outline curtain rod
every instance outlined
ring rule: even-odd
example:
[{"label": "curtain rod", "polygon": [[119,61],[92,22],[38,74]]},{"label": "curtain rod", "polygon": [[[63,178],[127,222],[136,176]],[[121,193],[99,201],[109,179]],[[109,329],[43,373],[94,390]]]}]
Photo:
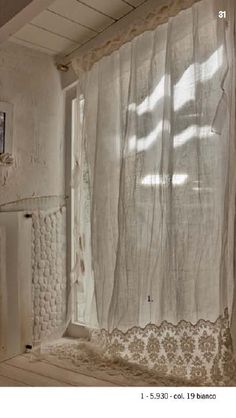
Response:
[{"label": "curtain rod", "polygon": [[[66,56],[57,57],[55,65],[58,71],[63,72],[67,72],[72,64],[73,59],[74,59],[78,56],[74,55],[70,58],[71,54],[75,54],[80,48],[84,48],[88,44],[101,35],[104,35],[108,30],[108,32],[112,29],[123,24],[127,17],[129,18],[128,23],[126,20],[125,25],[126,25],[125,32],[135,23],[130,19],[131,14],[135,16],[135,21],[143,17],[143,12],[145,15],[148,11],[153,10],[153,5],[157,6],[156,5],[156,0],[145,0],[141,5],[130,12],[114,23],[105,28],[100,32],[80,45],[73,51]],[[166,6],[170,0],[159,0],[159,7]],[[114,34],[111,32],[108,38],[108,42],[114,38]],[[122,33],[125,29],[121,27],[118,32]],[[178,1],[180,0],[173,0]]]},{"label": "curtain rod", "polygon": [[[77,56],[72,53],[67,56],[68,62],[66,62],[66,57],[56,64],[57,69],[62,72],[67,72],[74,59],[78,68],[84,71],[88,71],[94,63],[98,61],[102,58],[111,54],[118,49],[124,44],[131,41],[142,33],[146,31],[154,30],[156,27],[165,23],[172,17],[177,15],[181,11],[192,7],[196,3],[201,0],[163,0],[152,8],[148,7],[145,13],[136,17],[125,29],[121,30],[114,34],[110,33],[108,37],[99,41],[86,50],[84,48],[86,44],[97,38],[97,36],[84,43],[79,49],[82,47],[81,56],[79,53]],[[145,6],[150,5],[149,2],[145,2]]]}]

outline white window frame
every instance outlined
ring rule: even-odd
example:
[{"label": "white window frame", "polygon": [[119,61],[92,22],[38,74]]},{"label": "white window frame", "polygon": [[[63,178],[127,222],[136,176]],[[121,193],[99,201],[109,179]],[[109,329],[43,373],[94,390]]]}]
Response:
[{"label": "white window frame", "polygon": [[76,309],[76,295],[73,287],[71,284],[70,274],[75,264],[75,256],[73,235],[74,225],[74,191],[71,185],[72,175],[74,163],[74,150],[73,145],[78,133],[75,125],[73,122],[78,111],[77,102],[77,91],[78,81],[77,81],[64,88],[64,98],[65,120],[65,129],[66,151],[66,182],[65,182],[67,201],[67,279],[67,295],[70,295],[71,305],[67,307],[71,308],[71,321],[67,328],[66,335],[77,338],[82,337],[88,337],[89,333],[88,329],[85,325],[81,324],[76,321],[77,316]]}]

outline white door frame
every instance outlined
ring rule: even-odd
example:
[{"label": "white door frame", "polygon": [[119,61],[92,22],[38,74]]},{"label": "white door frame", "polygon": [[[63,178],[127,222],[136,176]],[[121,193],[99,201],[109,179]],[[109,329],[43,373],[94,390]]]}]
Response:
[{"label": "white door frame", "polygon": [[0,361],[2,361],[26,351],[25,346],[32,343],[32,298],[31,294],[32,290],[31,250],[31,233],[32,223],[31,218],[25,217],[25,212],[0,212],[0,221],[1,243],[0,249],[1,255],[1,275],[0,279],[1,283],[0,289],[1,295],[1,320],[2,344],[0,348]]}]

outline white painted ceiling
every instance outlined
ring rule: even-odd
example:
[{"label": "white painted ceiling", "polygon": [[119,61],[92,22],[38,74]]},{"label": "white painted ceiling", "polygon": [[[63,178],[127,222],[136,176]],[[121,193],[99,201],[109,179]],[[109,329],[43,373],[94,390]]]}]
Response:
[{"label": "white painted ceiling", "polygon": [[125,16],[133,11],[139,6],[148,0],[56,0],[50,6],[22,28],[10,38],[11,41],[19,44],[37,49],[54,56],[59,55],[67,55],[83,45],[88,41],[96,36]]}]

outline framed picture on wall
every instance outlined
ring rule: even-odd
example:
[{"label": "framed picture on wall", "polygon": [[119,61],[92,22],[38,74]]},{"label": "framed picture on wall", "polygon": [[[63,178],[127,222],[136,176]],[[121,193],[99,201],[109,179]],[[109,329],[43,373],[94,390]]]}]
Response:
[{"label": "framed picture on wall", "polygon": [[0,101],[0,155],[3,154],[12,154],[12,145],[13,125],[13,105],[7,102],[4,102]]}]

